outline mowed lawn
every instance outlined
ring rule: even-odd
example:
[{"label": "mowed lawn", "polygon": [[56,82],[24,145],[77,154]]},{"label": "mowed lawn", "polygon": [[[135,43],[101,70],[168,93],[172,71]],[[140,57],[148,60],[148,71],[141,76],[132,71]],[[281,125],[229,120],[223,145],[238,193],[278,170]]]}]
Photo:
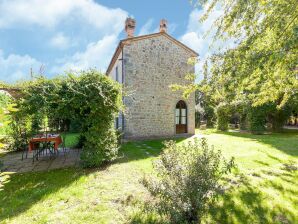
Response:
[{"label": "mowed lawn", "polygon": [[[66,169],[32,173],[18,174],[1,174],[0,195],[0,223],[127,223],[131,222],[140,223],[148,223],[140,208],[145,201],[151,198],[140,182],[144,176],[152,171],[152,160],[157,158],[162,147],[162,140],[150,141],[126,143],[121,149],[119,159],[112,164],[100,169]],[[297,169],[298,157],[298,132],[266,135],[255,135],[230,132],[216,132],[212,130],[198,132],[204,135],[216,149],[220,149],[226,158],[235,157],[238,168],[225,190],[225,194],[220,196],[203,221],[208,223],[298,223],[298,173]],[[176,141],[180,144],[191,139]]]}]

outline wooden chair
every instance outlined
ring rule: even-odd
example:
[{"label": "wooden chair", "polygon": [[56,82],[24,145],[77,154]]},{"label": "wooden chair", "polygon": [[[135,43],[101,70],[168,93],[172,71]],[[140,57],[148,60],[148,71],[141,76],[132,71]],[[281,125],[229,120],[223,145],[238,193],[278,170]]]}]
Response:
[{"label": "wooden chair", "polygon": [[29,148],[29,141],[26,131],[23,132],[21,132],[21,142],[22,140],[21,144],[22,156],[22,161],[24,158],[24,153],[26,157],[27,160]]}]

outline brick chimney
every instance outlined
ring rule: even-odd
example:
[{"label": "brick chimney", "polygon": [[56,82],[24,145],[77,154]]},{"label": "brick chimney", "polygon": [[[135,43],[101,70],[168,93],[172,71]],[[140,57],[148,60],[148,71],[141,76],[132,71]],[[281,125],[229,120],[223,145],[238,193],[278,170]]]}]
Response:
[{"label": "brick chimney", "polygon": [[136,22],[135,19],[129,18],[127,18],[125,22],[125,30],[127,34],[127,38],[131,38],[134,37],[134,34]]},{"label": "brick chimney", "polygon": [[167,32],[167,20],[163,19],[160,21],[160,32]]}]

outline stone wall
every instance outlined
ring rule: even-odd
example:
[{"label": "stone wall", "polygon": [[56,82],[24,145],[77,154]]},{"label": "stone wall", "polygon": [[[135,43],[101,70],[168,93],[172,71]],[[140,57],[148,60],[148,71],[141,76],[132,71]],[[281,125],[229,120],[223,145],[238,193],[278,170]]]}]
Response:
[{"label": "stone wall", "polygon": [[[122,53],[120,53],[117,58],[115,63],[112,68],[108,76],[112,79],[119,82],[121,84],[122,84],[124,80],[121,79],[124,79],[122,72],[123,72],[122,65],[123,60],[122,59]],[[123,119],[122,113],[119,113],[119,116],[116,118],[115,123],[115,127],[119,129],[121,131],[123,131],[122,125],[123,123],[122,119]],[[118,79],[117,81],[116,74],[118,70]],[[118,119],[118,128],[117,126],[117,122],[116,120]]]},{"label": "stone wall", "polygon": [[132,41],[129,45],[125,45],[123,49],[124,61],[124,85],[130,95],[124,98],[124,103],[127,109],[124,116],[124,138],[145,138],[154,137],[173,136],[176,134],[175,115],[175,108],[178,101],[182,100],[186,101],[188,112],[188,134],[194,134],[195,128],[195,103],[194,94],[188,99],[184,100],[182,96],[181,92],[174,92],[170,90],[169,85],[177,83],[182,84],[187,82],[184,78],[186,73],[190,72],[194,72],[194,67],[186,63],[191,54],[183,48],[162,35],[135,41]]}]

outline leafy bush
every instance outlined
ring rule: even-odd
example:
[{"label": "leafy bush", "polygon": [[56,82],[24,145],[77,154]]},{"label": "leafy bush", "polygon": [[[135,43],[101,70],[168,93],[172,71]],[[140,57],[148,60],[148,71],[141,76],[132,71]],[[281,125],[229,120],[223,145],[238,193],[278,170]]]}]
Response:
[{"label": "leafy bush", "polygon": [[85,138],[83,149],[81,156],[84,167],[91,167],[98,166],[105,162],[111,161],[117,156],[118,148],[116,131],[114,127],[114,120],[116,116],[121,108],[121,90],[120,85],[107,77],[94,71],[90,71],[82,74],[76,82],[70,83],[73,90],[71,100],[72,104],[67,106],[73,111],[77,111],[73,117],[81,120],[82,127],[83,131],[82,134]]},{"label": "leafy bush", "polygon": [[216,118],[214,110],[215,109],[211,106],[205,105],[205,114],[204,116],[206,120],[206,124],[208,128],[210,128],[214,127],[215,122]]},{"label": "leafy bush", "polygon": [[219,151],[215,151],[213,147],[209,147],[204,137],[201,141],[197,139],[181,146],[177,146],[174,141],[165,142],[165,146],[159,160],[154,165],[157,177],[153,177],[144,179],[144,184],[151,194],[157,198],[156,206],[160,214],[168,216],[172,223],[200,223],[201,219],[208,209],[208,205],[212,202],[221,186],[220,181],[223,175],[229,173],[234,165],[234,157],[228,162],[226,162]]},{"label": "leafy bush", "polygon": [[240,117],[239,122],[240,120],[239,124],[240,122],[240,130],[246,130],[247,128],[247,114],[243,113],[240,115]]},{"label": "leafy bush", "polygon": [[278,132],[282,131],[282,129],[286,122],[289,118],[290,117],[293,110],[293,109],[292,105],[286,105],[282,108],[276,108],[276,105],[272,104],[271,109],[269,112],[268,119],[269,121],[272,125],[272,129],[273,131]]},{"label": "leafy bush", "polygon": [[[122,107],[121,86],[106,76],[94,70],[83,71],[78,74],[69,74],[63,77],[57,77],[53,79],[46,79],[42,77],[28,83],[24,83],[22,89],[23,91],[22,98],[19,102],[18,106],[20,114],[25,114],[31,116],[31,120],[34,127],[38,129],[41,119],[47,118],[47,125],[53,122],[52,126],[60,126],[60,130],[65,130],[65,126],[69,126],[69,121],[77,121],[78,127],[81,133],[81,139],[80,143],[83,149],[81,154],[81,158],[85,167],[90,167],[99,166],[103,163],[112,160],[117,156],[118,148],[116,131],[114,128],[114,117],[118,114]],[[33,118],[37,118],[36,122]]]},{"label": "leafy bush", "polygon": [[248,117],[247,115],[249,126],[249,130],[254,134],[263,134],[266,129],[265,125],[266,123],[266,112],[264,107],[262,106],[258,107],[250,107],[248,111]]},{"label": "leafy bush", "polygon": [[200,112],[197,112],[196,110],[195,115],[195,127],[198,128],[200,127],[201,116]]},{"label": "leafy bush", "polygon": [[8,107],[11,102],[11,97],[5,93],[0,91],[0,135],[6,135],[9,130],[9,126],[7,124],[8,120],[9,120],[6,112]]},{"label": "leafy bush", "polygon": [[220,103],[216,108],[217,124],[216,126],[218,130],[224,131],[228,130],[228,126],[230,118],[230,109],[228,104],[224,103]]}]

